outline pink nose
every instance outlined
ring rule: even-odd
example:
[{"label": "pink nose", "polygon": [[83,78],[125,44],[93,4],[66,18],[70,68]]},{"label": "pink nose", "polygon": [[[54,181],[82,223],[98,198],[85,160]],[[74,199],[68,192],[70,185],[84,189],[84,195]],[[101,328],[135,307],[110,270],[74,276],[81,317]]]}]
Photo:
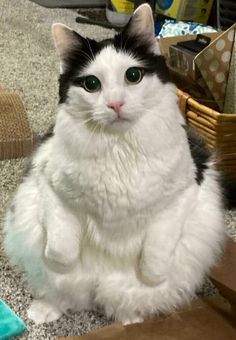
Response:
[{"label": "pink nose", "polygon": [[112,109],[119,115],[121,110],[122,105],[123,107],[124,102],[122,101],[115,101],[108,103],[107,106]]}]

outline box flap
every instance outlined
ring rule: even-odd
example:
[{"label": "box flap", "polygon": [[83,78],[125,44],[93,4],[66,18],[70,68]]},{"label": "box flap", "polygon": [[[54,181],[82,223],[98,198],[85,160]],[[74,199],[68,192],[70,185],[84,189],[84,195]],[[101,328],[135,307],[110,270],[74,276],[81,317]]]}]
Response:
[{"label": "box flap", "polygon": [[232,303],[236,308],[236,242],[230,239],[224,255],[218,265],[213,268],[210,274],[210,277],[214,284],[219,290],[222,295]]},{"label": "box flap", "polygon": [[222,33],[217,37],[202,51],[195,57],[194,62],[206,84],[208,88],[212,94],[219,107],[222,112],[224,105],[226,91],[226,87],[229,73],[230,62],[231,58],[233,45],[235,37],[236,23],[227,30]]},{"label": "box flap", "polygon": [[[176,43],[180,41],[185,41],[192,40],[196,39],[197,35],[184,35],[182,36],[177,36],[173,37],[161,38],[157,41],[159,41],[159,43],[161,54],[168,58],[169,56],[169,47],[174,44],[178,44]],[[218,32],[213,32],[215,33],[205,33],[203,34],[209,37],[213,40],[220,36],[222,34]]]},{"label": "box flap", "polygon": [[[193,79],[198,87],[199,85],[204,91],[207,97],[218,105],[218,109],[222,112],[224,107],[226,92],[226,88],[229,75],[230,64],[235,39],[236,23],[227,30],[223,32],[209,33],[205,33],[203,34],[212,38],[212,42],[195,57],[193,63]],[[192,40],[196,38],[196,35],[188,35],[184,36],[179,36],[159,39],[159,42],[161,54],[165,56],[168,60],[170,56],[169,51],[170,46],[180,41]]]},{"label": "box flap", "polygon": [[64,337],[60,337],[56,340],[134,340],[198,340],[202,339],[207,340],[211,340],[236,339],[236,327],[233,313],[228,303],[221,297],[214,298],[203,300],[198,299],[192,302],[191,306],[185,308],[178,312],[171,314],[170,316],[162,317],[140,323],[123,326],[120,324],[115,324],[98,330],[83,336]]}]

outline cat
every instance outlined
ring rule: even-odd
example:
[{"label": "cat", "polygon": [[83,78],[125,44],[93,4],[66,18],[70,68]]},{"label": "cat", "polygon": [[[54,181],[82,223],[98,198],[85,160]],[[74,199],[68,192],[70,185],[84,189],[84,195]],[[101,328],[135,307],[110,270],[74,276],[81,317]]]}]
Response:
[{"label": "cat", "polygon": [[53,24],[52,30],[55,46],[61,61],[60,88],[60,100],[53,134],[38,148],[33,157],[31,169],[20,185],[6,214],[4,246],[11,262],[26,274],[34,299],[28,311],[28,316],[37,323],[54,321],[68,310],[76,311],[103,309],[107,317],[129,324],[160,313],[168,313],[191,300],[202,283],[205,276],[220,256],[226,239],[221,190],[213,161],[204,145],[196,144],[197,139],[191,135],[179,110],[175,86],[171,81],[164,57],[160,55],[158,43],[155,38],[152,12],[149,4],[143,4],[135,10],[127,26],[113,38],[98,42],[84,37],[62,24]]}]

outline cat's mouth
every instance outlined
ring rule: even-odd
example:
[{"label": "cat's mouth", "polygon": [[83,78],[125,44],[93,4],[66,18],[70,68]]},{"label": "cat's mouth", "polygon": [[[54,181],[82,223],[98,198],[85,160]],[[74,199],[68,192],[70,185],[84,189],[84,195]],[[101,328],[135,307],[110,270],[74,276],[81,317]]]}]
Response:
[{"label": "cat's mouth", "polygon": [[117,117],[115,118],[111,121],[108,123],[108,125],[111,129],[115,129],[120,130],[126,129],[130,126],[131,122],[131,120],[125,117]]},{"label": "cat's mouth", "polygon": [[124,117],[115,117],[114,119],[110,119],[105,122],[104,122],[103,126],[108,130],[106,131],[113,131],[115,132],[127,130],[130,126],[132,122],[131,119]]},{"label": "cat's mouth", "polygon": [[[104,117],[103,119],[98,119],[94,118],[93,120],[94,124],[96,124],[100,125],[104,128],[109,131],[109,130],[113,131],[118,131],[127,130],[130,126],[131,125],[133,120],[129,117],[124,116],[124,113],[123,115],[119,115],[111,117],[111,116]],[[91,120],[89,123],[90,126],[91,122]]]},{"label": "cat's mouth", "polygon": [[130,122],[130,119],[123,117],[119,117],[121,116],[117,117],[110,123],[113,124],[121,124],[126,122]]}]

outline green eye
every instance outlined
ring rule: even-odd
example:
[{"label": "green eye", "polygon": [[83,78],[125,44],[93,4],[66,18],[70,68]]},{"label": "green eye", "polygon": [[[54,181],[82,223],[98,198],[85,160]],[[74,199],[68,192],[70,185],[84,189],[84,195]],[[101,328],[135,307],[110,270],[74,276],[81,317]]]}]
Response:
[{"label": "green eye", "polygon": [[89,92],[95,92],[99,90],[100,90],[101,86],[101,84],[98,78],[92,75],[90,76],[85,77],[85,78],[83,82],[84,89]]},{"label": "green eye", "polygon": [[142,80],[143,76],[143,70],[139,68],[135,67],[132,67],[128,69],[125,74],[125,79],[127,83],[132,84],[136,84],[140,82]]}]

